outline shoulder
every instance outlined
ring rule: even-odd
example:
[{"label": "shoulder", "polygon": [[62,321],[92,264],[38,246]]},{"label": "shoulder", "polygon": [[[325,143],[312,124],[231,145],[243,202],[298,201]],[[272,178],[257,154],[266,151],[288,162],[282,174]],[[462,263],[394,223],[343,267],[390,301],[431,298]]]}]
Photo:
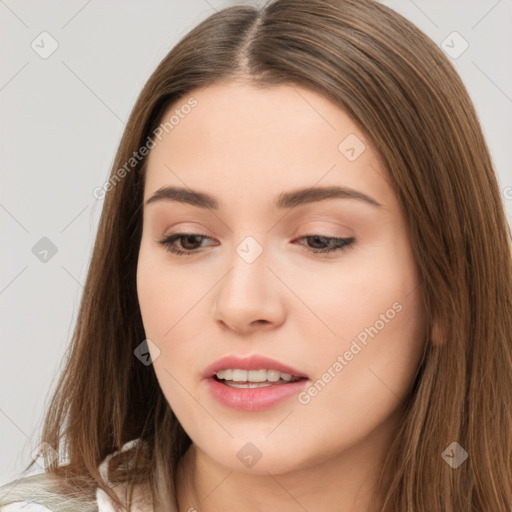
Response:
[{"label": "shoulder", "polygon": [[66,496],[56,492],[51,478],[46,472],[16,479],[0,487],[0,512],[68,512],[79,510],[82,512],[101,512],[96,502],[86,501]]},{"label": "shoulder", "polygon": [[[117,512],[117,508],[107,493],[99,487],[96,488],[95,499],[86,500],[61,494],[55,491],[53,480],[47,472],[20,478],[0,487],[0,512]],[[124,444],[121,450],[110,454],[102,461],[98,468],[106,486],[112,489],[122,502],[127,498],[127,486],[123,484],[112,485],[108,477],[108,463],[115,454],[129,449],[137,444],[141,440],[135,439]],[[133,512],[153,512],[153,505],[150,491],[146,486],[136,485],[134,489],[134,503]]]},{"label": "shoulder", "polygon": [[[114,491],[122,503],[126,503],[128,492],[127,484],[113,484],[109,479],[108,465],[112,457],[121,452],[127,451],[134,447],[142,441],[139,437],[127,442],[118,450],[106,456],[100,464],[98,468],[101,475],[107,486]],[[146,485],[135,485],[133,491],[133,495],[134,501],[130,512],[153,512],[153,505],[151,493]],[[117,512],[116,506],[106,492],[99,487],[96,490],[96,497],[99,508],[99,512]],[[173,512],[169,508],[169,512]]]}]

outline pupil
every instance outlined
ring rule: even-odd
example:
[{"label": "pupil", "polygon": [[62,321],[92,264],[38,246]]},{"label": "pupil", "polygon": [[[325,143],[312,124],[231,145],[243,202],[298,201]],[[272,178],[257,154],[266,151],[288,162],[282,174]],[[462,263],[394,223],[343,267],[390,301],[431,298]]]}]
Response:
[{"label": "pupil", "polygon": [[[184,240],[185,243],[183,243],[184,248],[187,249],[194,248],[194,239],[195,239],[199,236],[195,235],[189,235],[185,237]],[[192,240],[191,245],[192,243],[192,247],[187,247],[187,244]],[[197,239],[196,242],[197,244]]]},{"label": "pupil", "polygon": [[[314,236],[312,237],[313,241],[313,245],[316,245],[316,248],[318,248],[318,243],[320,246],[325,245],[325,238],[326,237]],[[322,241],[323,239],[324,241]]]}]

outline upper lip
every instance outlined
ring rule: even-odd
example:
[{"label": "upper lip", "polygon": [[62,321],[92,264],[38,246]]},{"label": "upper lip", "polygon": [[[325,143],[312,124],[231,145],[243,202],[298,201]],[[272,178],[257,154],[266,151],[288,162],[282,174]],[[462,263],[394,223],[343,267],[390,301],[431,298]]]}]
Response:
[{"label": "upper lip", "polygon": [[306,374],[294,368],[284,364],[276,360],[266,357],[257,355],[253,355],[246,357],[241,357],[234,355],[228,355],[216,361],[207,367],[203,373],[203,378],[209,378],[214,376],[219,370],[230,369],[259,370],[259,369],[276,370],[282,373],[287,373],[297,377],[309,378]]}]

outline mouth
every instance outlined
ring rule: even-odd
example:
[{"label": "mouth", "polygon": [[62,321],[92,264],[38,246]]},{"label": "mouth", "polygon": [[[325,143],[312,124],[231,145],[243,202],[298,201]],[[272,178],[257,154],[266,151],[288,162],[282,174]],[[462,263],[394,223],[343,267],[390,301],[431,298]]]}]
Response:
[{"label": "mouth", "polygon": [[306,374],[278,361],[261,356],[254,355],[246,358],[240,358],[236,356],[227,356],[210,365],[203,373],[208,389],[214,399],[224,406],[242,411],[261,411],[272,407],[283,401],[291,398],[303,390],[309,378]]},{"label": "mouth", "polygon": [[298,376],[272,369],[245,370],[243,369],[225,369],[215,373],[212,377],[216,381],[231,387],[238,388],[257,388],[278,385],[284,385],[305,379],[305,377]]},{"label": "mouth", "polygon": [[234,355],[228,355],[216,361],[205,369],[202,374],[202,378],[211,378],[216,376],[220,380],[231,382],[259,383],[264,382],[274,383],[282,381],[289,382],[302,378],[310,378],[306,374],[301,371],[279,361],[263,356],[254,354],[246,357],[241,357]]}]

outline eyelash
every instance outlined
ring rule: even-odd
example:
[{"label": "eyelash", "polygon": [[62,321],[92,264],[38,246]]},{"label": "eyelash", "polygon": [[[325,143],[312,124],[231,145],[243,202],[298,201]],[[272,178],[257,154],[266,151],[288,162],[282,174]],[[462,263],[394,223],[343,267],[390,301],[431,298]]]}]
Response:
[{"label": "eyelash", "polygon": [[[331,253],[349,249],[353,244],[356,239],[352,237],[348,238],[341,238],[329,237],[321,235],[307,235],[298,239],[300,240],[310,238],[319,238],[324,239],[328,242],[334,241],[334,245],[324,249],[304,249],[313,253],[322,254]],[[172,245],[174,241],[187,237],[195,236],[205,239],[211,238],[206,235],[195,233],[178,233],[176,234],[172,234],[156,242],[162,246],[171,253],[182,256],[190,256],[197,253],[197,250],[184,251],[176,248]]]}]

